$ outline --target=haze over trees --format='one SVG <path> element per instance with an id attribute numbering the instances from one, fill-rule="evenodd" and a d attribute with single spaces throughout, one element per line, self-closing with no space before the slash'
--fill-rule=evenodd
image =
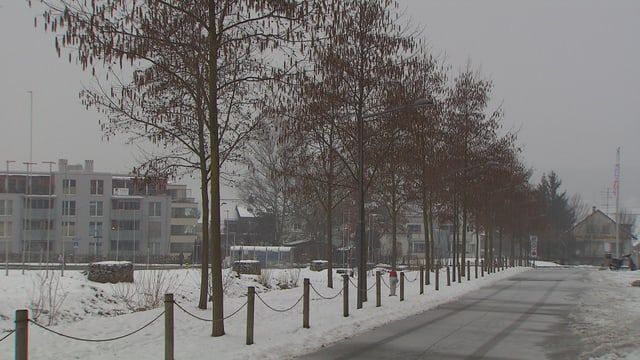
<path id="1" fill-rule="evenodd" d="M 291 222 L 302 222 L 305 235 L 325 243 L 329 262 L 328 287 L 332 287 L 333 236 L 343 209 L 350 208 L 359 214 L 356 238 L 366 230 L 365 212 L 388 215 L 392 237 L 391 264 L 396 267 L 398 223 L 409 207 L 422 209 L 425 234 L 424 258 L 428 271 L 434 264 L 434 222 L 453 224 L 455 242 L 465 248 L 468 225 L 486 233 L 484 249 L 493 249 L 493 230 L 499 229 L 498 250 L 502 259 L 502 234 L 510 233 L 521 242 L 510 249 L 524 255 L 526 233 L 543 222 L 550 232 L 550 238 L 560 234 L 576 219 L 554 172 L 537 189 L 529 183 L 531 172 L 523 163 L 516 135 L 500 128 L 504 115 L 500 108 L 490 109 L 492 82 L 470 67 L 452 76 L 447 65 L 430 55 L 421 33 L 404 20 L 401 3 L 393 0 L 311 0 L 294 2 L 283 0 L 142 0 L 134 2 L 123 0 L 44 0 L 47 10 L 35 23 L 55 35 L 55 51 L 95 76 L 95 86 L 80 89 L 83 104 L 104 114 L 101 124 L 106 139 L 115 134 L 126 134 L 132 143 L 148 143 L 152 149 L 135 174 L 166 177 L 199 176 L 203 213 L 202 270 L 199 307 L 205 308 L 211 296 L 213 317 L 212 336 L 224 335 L 224 320 L 220 226 L 220 183 L 235 184 L 255 212 L 275 218 L 274 243 L 283 243 Z M 548 257 L 563 250 L 550 240 L 542 246 Z M 226 167 L 247 170 L 241 183 L 234 174 L 225 172 Z M 429 106 L 413 106 L 418 99 L 428 100 Z M 353 205 L 361 201 L 367 207 L 356 210 Z M 529 219 L 544 211 L 544 218 Z M 465 263 L 464 250 L 459 259 Z"/>

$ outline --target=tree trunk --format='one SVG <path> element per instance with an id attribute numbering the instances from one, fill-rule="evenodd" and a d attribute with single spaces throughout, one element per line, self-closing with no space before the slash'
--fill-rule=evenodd
<path id="1" fill-rule="evenodd" d="M 219 168 L 220 164 L 219 143 L 219 132 L 217 98 L 217 60 L 218 56 L 217 39 L 217 25 L 215 15 L 215 0 L 209 0 L 209 32 L 208 36 L 209 48 L 209 57 L 208 61 L 209 75 L 208 83 L 209 93 L 209 101 L 208 105 L 209 113 L 210 148 L 211 164 L 211 185 L 210 189 L 211 211 L 210 225 L 211 239 L 211 271 L 212 293 L 212 337 L 225 335 L 224 324 L 223 295 L 220 238 L 220 183 Z"/>
<path id="2" fill-rule="evenodd" d="M 327 285 L 329 288 L 333 288 L 333 258 L 332 231 L 332 211 L 333 203 L 332 201 L 333 193 L 332 185 L 333 179 L 330 172 L 327 184 L 327 196 L 326 219 L 327 243 L 327 258 L 328 262 L 327 273 Z M 330 168 L 332 169 L 331 165 L 332 163 L 332 159 L 330 159 Z"/>
<path id="3" fill-rule="evenodd" d="M 207 308 L 209 297 L 209 249 L 209 223 L 205 220 L 202 225 L 202 236 L 201 240 L 202 242 L 200 254 L 201 260 L 201 275 L 200 294 L 198 308 L 203 309 Z M 201 169 L 201 193 L 202 199 L 203 219 L 209 219 L 209 199 L 207 181 L 208 183 L 208 178 L 206 168 L 206 163 Z"/>

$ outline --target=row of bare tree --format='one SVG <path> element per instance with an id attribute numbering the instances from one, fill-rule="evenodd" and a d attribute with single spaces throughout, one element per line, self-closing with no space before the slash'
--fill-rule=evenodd
<path id="1" fill-rule="evenodd" d="M 220 183 L 233 180 L 237 163 L 247 163 L 250 174 L 262 172 L 261 180 L 245 187 L 254 189 L 251 200 L 279 218 L 320 208 L 324 216 L 316 222 L 324 227 L 330 253 L 333 210 L 347 199 L 352 199 L 361 179 L 368 202 L 386 210 L 392 222 L 394 235 L 398 216 L 408 203 L 421 206 L 426 227 L 431 234 L 424 259 L 433 259 L 433 221 L 455 221 L 456 228 L 465 228 L 468 222 L 488 228 L 508 226 L 502 219 L 511 216 L 512 232 L 527 233 L 520 218 L 533 200 L 528 171 L 520 161 L 515 134 L 500 131 L 501 109 L 487 114 L 492 84 L 469 68 L 450 80 L 448 67 L 430 55 L 419 30 L 403 19 L 400 4 L 394 0 L 93 0 L 41 0 L 45 12 L 34 23 L 55 34 L 55 51 L 93 75 L 95 84 L 80 91 L 83 104 L 102 113 L 101 126 L 106 139 L 124 133 L 131 143 L 154 145 L 135 172 L 142 177 L 193 175 L 200 178 L 203 219 L 202 272 L 199 307 L 205 308 L 211 295 L 213 317 L 212 336 L 224 335 L 220 217 Z M 428 99 L 430 106 L 411 106 L 416 99 Z M 270 152 L 256 150 L 270 143 Z M 285 222 L 280 220 L 277 227 L 282 233 Z M 359 154 L 358 138 L 365 144 Z M 266 192 L 265 184 L 278 191 Z M 275 167 L 259 166 L 270 161 Z M 463 248 L 467 239 L 462 231 Z M 329 287 L 333 279 L 328 271 Z"/>

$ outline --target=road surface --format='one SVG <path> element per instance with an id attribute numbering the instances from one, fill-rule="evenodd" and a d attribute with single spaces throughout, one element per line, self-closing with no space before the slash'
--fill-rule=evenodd
<path id="1" fill-rule="evenodd" d="M 574 310 L 577 299 L 588 287 L 588 270 L 576 268 L 540 268 L 519 274 L 504 281 L 468 294 L 462 298 L 409 318 L 395 322 L 299 358 L 304 360 L 323 359 L 365 359 L 369 360 L 384 359 L 496 359 L 576 359 L 582 351 L 579 340 L 569 329 L 569 314 Z"/>

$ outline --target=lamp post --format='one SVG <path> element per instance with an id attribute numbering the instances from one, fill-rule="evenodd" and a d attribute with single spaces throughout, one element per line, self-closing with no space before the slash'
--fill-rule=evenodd
<path id="1" fill-rule="evenodd" d="M 357 307 L 358 309 L 362 308 L 362 303 L 366 301 L 367 291 L 366 268 L 367 250 L 365 229 L 364 186 L 364 121 L 388 114 L 410 109 L 421 106 L 433 105 L 433 102 L 427 99 L 418 99 L 412 103 L 388 109 L 380 112 L 364 115 L 356 116 L 357 120 L 358 164 L 359 168 L 358 175 L 358 220 L 357 235 L 358 241 L 356 242 L 357 254 L 357 270 L 358 274 Z"/>
<path id="2" fill-rule="evenodd" d="M 134 207 L 133 212 L 133 248 L 132 253 L 133 251 L 132 258 L 132 263 L 133 265 L 132 267 L 135 271 L 135 267 L 136 259 L 135 260 L 136 253 L 136 233 L 138 226 L 137 228 L 136 221 L 136 210 Z M 137 205 L 136 203 L 136 207 L 139 207 L 138 203 Z"/>
<path id="3" fill-rule="evenodd" d="M 9 190 L 8 188 L 9 184 L 8 177 L 9 179 L 9 164 L 16 162 L 13 160 L 6 160 L 6 165 L 5 188 L 5 192 L 7 195 L 4 205 L 3 214 L 6 214 L 8 208 L 7 206 Z M 8 276 L 9 270 L 9 264 L 8 266 L 9 260 L 9 244 L 10 238 L 9 240 L 8 236 L 5 242 L 5 276 Z"/>
<path id="4" fill-rule="evenodd" d="M 226 257 L 230 256 L 229 245 L 229 209 L 227 209 L 225 210 L 226 214 L 225 229 L 226 233 L 226 246 L 225 244 L 226 249 L 225 253 Z"/>

